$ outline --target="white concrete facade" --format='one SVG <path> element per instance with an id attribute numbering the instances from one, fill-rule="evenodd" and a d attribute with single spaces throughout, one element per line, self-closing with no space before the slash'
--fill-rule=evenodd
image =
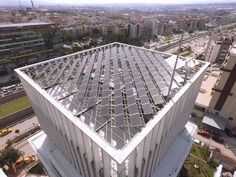
<path id="1" fill-rule="evenodd" d="M 52 177 L 62 176 L 71 177 L 78 176 L 76 177 L 81 177 L 74 168 L 64 156 L 56 146 L 54 142 L 43 132 L 39 132 L 39 133 L 35 135 L 28 140 L 31 145 L 43 163 L 45 168 L 46 168 L 49 176 Z M 194 141 L 192 137 L 196 130 L 197 126 L 189 122 L 185 126 L 183 130 L 177 137 L 166 154 L 155 172 L 152 176 L 154 177 L 158 176 L 167 177 L 176 177 L 182 166 L 191 148 Z"/>
<path id="2" fill-rule="evenodd" d="M 104 139 L 92 130 L 84 123 L 75 116 L 65 107 L 53 98 L 43 89 L 22 71 L 24 69 L 37 66 L 38 64 L 24 67 L 16 70 L 20 77 L 20 79 L 24 86 L 26 92 L 31 101 L 32 106 L 38 118 L 40 124 L 42 128 L 47 135 L 55 143 L 55 147 L 61 152 L 73 167 L 78 174 L 84 177 L 97 177 L 101 176 L 108 177 L 113 176 L 148 177 L 154 175 L 158 167 L 171 146 L 177 137 L 182 131 L 189 118 L 191 112 L 206 69 L 209 63 L 203 63 L 201 67 L 192 77 L 166 104 L 142 129 L 141 132 L 137 133 L 122 149 L 116 149 Z M 66 57 L 73 56 L 73 54 Z"/>
<path id="3" fill-rule="evenodd" d="M 216 83 L 212 93 L 212 98 L 210 102 L 208 111 L 214 113 L 218 114 L 226 119 L 227 123 L 226 127 L 230 129 L 235 132 L 236 128 L 236 111 L 235 107 L 236 103 L 236 96 L 235 98 L 236 92 L 235 76 L 236 64 L 236 43 L 235 45 L 231 47 L 229 56 L 226 58 L 222 66 L 222 70 L 220 75 L 219 75 Z"/>

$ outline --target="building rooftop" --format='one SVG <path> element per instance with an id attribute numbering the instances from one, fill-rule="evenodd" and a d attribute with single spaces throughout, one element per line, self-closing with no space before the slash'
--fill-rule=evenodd
<path id="1" fill-rule="evenodd" d="M 114 147 L 120 149 L 145 127 L 146 123 L 154 117 L 166 104 L 169 100 L 168 95 L 168 89 L 170 84 L 173 68 L 165 60 L 167 54 L 128 45 L 119 43 L 113 43 L 107 45 L 76 53 L 25 67 L 20 70 L 24 73 L 42 88 L 51 97 L 62 105 L 81 121 L 88 125 L 88 127 L 105 139 Z M 172 97 L 185 85 L 184 78 L 189 79 L 196 73 L 203 64 L 198 62 L 196 65 L 191 67 L 191 72 L 188 72 L 188 77 L 185 76 L 186 70 L 185 66 L 178 67 L 174 78 L 170 96 Z"/>
<path id="2" fill-rule="evenodd" d="M 206 73 L 202 82 L 202 84 L 196 100 L 196 104 L 205 108 L 208 108 L 210 102 L 212 97 L 212 89 L 215 85 L 217 81 L 217 79 L 220 73 L 220 70 L 216 70 L 214 71 L 210 71 L 206 72 Z"/>
<path id="3" fill-rule="evenodd" d="M 0 28 L 13 28 L 18 27 L 33 26 L 44 25 L 48 25 L 52 23 L 44 23 L 38 22 L 40 23 L 21 23 L 7 24 L 0 23 Z"/>

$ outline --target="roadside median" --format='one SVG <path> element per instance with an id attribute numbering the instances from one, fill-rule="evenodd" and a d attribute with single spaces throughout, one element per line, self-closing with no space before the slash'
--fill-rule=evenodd
<path id="1" fill-rule="evenodd" d="M 27 96 L 25 96 L 20 98 L 19 98 L 0 105 L 0 128 L 4 128 L 13 123 L 18 121 L 22 120 L 28 116 L 33 115 L 34 113 L 29 100 Z"/>

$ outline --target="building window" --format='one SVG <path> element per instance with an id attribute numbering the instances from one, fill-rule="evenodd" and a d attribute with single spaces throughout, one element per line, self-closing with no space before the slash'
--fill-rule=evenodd
<path id="1" fill-rule="evenodd" d="M 234 119 L 231 117 L 227 118 L 231 121 Z"/>

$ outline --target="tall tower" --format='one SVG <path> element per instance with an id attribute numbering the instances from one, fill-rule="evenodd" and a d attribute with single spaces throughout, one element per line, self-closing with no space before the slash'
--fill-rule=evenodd
<path id="1" fill-rule="evenodd" d="M 19 6 L 21 10 L 22 6 L 20 0 L 18 0 Z"/>
<path id="2" fill-rule="evenodd" d="M 33 1 L 34 0 L 31 0 L 32 9 L 36 9 L 35 8 Z"/>

